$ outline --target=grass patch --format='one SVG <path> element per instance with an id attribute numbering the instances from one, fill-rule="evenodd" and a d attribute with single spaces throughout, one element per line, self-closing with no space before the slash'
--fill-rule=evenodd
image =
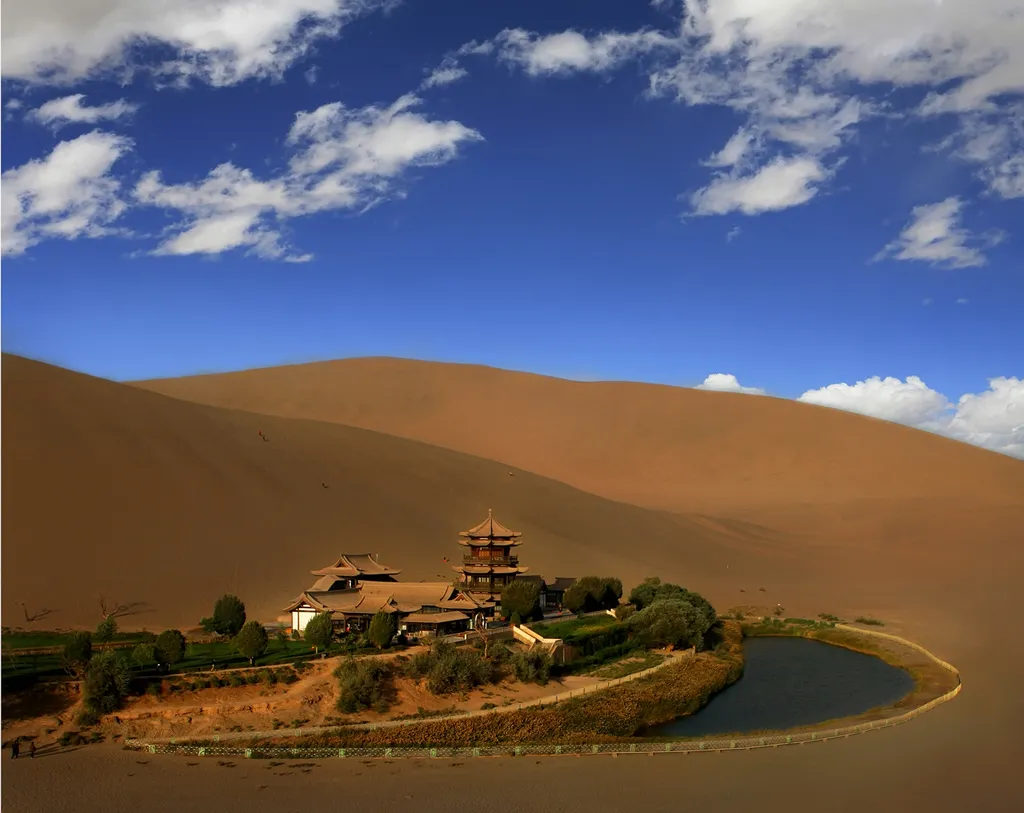
<path id="1" fill-rule="evenodd" d="M 573 637 L 619 623 L 617 619 L 605 614 L 528 625 L 530 629 L 543 637 L 563 639 Z"/>
<path id="2" fill-rule="evenodd" d="M 664 654 L 654 652 L 634 651 L 622 660 L 601 666 L 587 673 L 602 680 L 615 680 L 657 666 L 665 660 Z"/>
<path id="3" fill-rule="evenodd" d="M 854 619 L 856 623 L 871 626 L 885 626 L 884 622 L 873 618 L 860 616 Z"/>

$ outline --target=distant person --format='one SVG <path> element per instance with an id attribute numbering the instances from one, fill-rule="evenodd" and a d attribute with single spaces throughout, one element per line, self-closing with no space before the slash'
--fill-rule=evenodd
<path id="1" fill-rule="evenodd" d="M 19 739 L 15 738 L 11 743 L 11 759 L 17 759 L 19 755 L 20 747 Z"/>
<path id="2" fill-rule="evenodd" d="M 30 758 L 34 758 L 36 751 L 36 746 L 34 740 L 29 742 L 29 754 Z"/>

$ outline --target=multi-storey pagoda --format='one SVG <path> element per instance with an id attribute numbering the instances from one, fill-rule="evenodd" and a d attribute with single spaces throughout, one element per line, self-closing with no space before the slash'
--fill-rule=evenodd
<path id="1" fill-rule="evenodd" d="M 517 575 L 525 573 L 529 568 L 520 566 L 517 554 L 512 551 L 521 544 L 521 532 L 510 530 L 496 521 L 489 508 L 487 519 L 473 528 L 460 533 L 459 544 L 466 548 L 461 564 L 452 565 L 452 569 L 461 574 L 461 590 L 475 596 L 497 599 L 505 586 L 513 581 Z"/>

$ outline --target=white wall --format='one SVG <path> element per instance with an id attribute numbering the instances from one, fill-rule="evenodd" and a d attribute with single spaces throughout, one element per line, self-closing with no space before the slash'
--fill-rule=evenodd
<path id="1" fill-rule="evenodd" d="M 301 608 L 292 611 L 292 629 L 300 632 L 304 631 L 307 624 L 311 620 L 317 615 L 316 611 L 312 609 Z"/>

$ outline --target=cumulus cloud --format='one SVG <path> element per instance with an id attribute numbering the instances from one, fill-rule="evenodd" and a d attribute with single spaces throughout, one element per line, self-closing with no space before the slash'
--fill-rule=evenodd
<path id="1" fill-rule="evenodd" d="M 452 56 L 447 56 L 427 77 L 421 85 L 421 89 L 425 90 L 450 84 L 460 80 L 468 76 L 468 71 L 459 65 L 457 59 Z"/>
<path id="2" fill-rule="evenodd" d="M 806 392 L 799 397 L 799 401 L 851 411 L 933 432 L 1009 455 L 1024 458 L 1024 380 L 1004 377 L 989 379 L 989 390 L 976 394 L 965 394 L 954 404 L 944 395 L 930 388 L 919 377 L 911 376 L 904 381 L 893 377 L 874 377 L 851 384 L 839 383 Z"/>
<path id="3" fill-rule="evenodd" d="M 523 70 L 532 76 L 564 74 L 574 72 L 604 72 L 618 67 L 637 56 L 670 43 L 671 39 L 660 32 L 645 30 L 630 33 L 606 32 L 590 36 L 571 30 L 549 35 L 541 35 L 518 28 L 501 31 L 492 42 L 499 60 Z"/>
<path id="4" fill-rule="evenodd" d="M 949 197 L 941 202 L 913 207 L 911 219 L 897 238 L 883 248 L 873 259 L 878 260 L 889 257 L 899 260 L 921 261 L 948 268 L 961 268 L 981 266 L 987 263 L 983 250 L 1000 242 L 1006 236 L 999 232 L 992 232 L 979 236 L 973 235 L 960 225 L 963 203 L 958 197 Z"/>
<path id="5" fill-rule="evenodd" d="M 107 71 L 128 72 L 142 68 L 183 81 L 196 79 L 215 85 L 230 85 L 251 78 L 276 78 L 303 56 L 319 39 L 335 36 L 349 20 L 389 4 L 387 0 L 174 0 L 5 0 L 0 47 L 0 71 L 5 79 L 17 79 L 35 83 L 72 83 Z M 135 60 L 139 45 L 157 45 L 170 49 L 174 55 L 154 68 Z"/>
<path id="6" fill-rule="evenodd" d="M 120 182 L 110 174 L 116 162 L 132 148 L 132 142 L 124 137 L 99 131 L 93 131 L 77 138 L 59 143 L 48 155 L 4 172 L 2 176 L 2 254 L 11 256 L 22 254 L 30 247 L 46 239 L 75 239 L 83 237 L 98 237 L 113 233 L 112 225 L 125 211 L 126 205 L 120 194 Z"/>
<path id="7" fill-rule="evenodd" d="M 91 106 L 83 104 L 84 94 L 79 93 L 51 100 L 32 110 L 25 117 L 39 123 L 57 127 L 71 123 L 86 123 L 93 124 L 103 120 L 116 120 L 130 116 L 137 110 L 137 106 L 121 99 L 106 104 Z"/>
<path id="8" fill-rule="evenodd" d="M 403 173 L 411 167 L 437 166 L 455 158 L 461 146 L 483 138 L 478 132 L 458 122 L 432 120 L 413 109 L 421 103 L 415 95 L 405 95 L 388 107 L 348 108 L 337 102 L 297 114 L 285 142 L 292 152 L 287 170 L 269 179 L 258 179 L 252 171 L 227 162 L 213 169 L 205 179 L 193 183 L 165 184 L 159 172 L 146 173 L 133 190 L 138 202 L 181 214 L 182 219 L 156 250 L 156 254 L 217 254 L 241 247 L 262 258 L 306 261 L 310 255 L 296 255 L 287 247 L 279 226 L 288 219 L 323 211 L 365 209 L 394 194 Z"/>
<path id="9" fill-rule="evenodd" d="M 1024 196 L 1024 105 L 1006 102 L 1008 95 L 1024 93 L 1024 19 L 1019 0 L 786 0 L 764 4 L 745 0 L 683 0 L 678 4 L 655 1 L 658 6 L 672 11 L 679 23 L 675 31 L 604 32 L 585 35 L 571 29 L 545 35 L 509 28 L 478 49 L 536 76 L 608 71 L 647 53 L 659 60 L 650 74 L 649 96 L 675 99 L 689 105 L 712 105 L 730 108 L 742 118 L 739 128 L 706 164 L 729 171 L 691 197 L 698 204 L 723 200 L 700 213 L 741 211 L 752 214 L 805 203 L 821 189 L 829 174 L 816 175 L 828 157 L 852 139 L 863 122 L 880 115 L 897 115 L 887 104 L 873 101 L 880 89 L 914 88 L 926 94 L 915 115 L 953 117 L 959 132 L 944 145 L 962 159 L 973 162 L 992 194 L 1006 198 Z M 807 183 L 794 182 L 789 194 L 778 194 L 769 207 L 730 205 L 721 196 L 746 191 L 763 170 L 777 172 L 780 164 L 809 173 Z"/>
<path id="10" fill-rule="evenodd" d="M 807 202 L 816 194 L 819 184 L 830 176 L 831 172 L 813 158 L 801 157 L 790 159 L 777 158 L 755 172 L 747 175 L 727 174 L 718 176 L 710 185 L 695 192 L 690 198 L 694 215 L 719 215 L 737 211 L 749 215 L 789 208 Z"/>
<path id="11" fill-rule="evenodd" d="M 719 373 L 715 373 L 707 376 L 703 383 L 697 386 L 696 389 L 700 389 L 727 392 L 731 392 L 760 395 L 766 394 L 764 390 L 759 388 L 742 386 L 735 375 Z"/>

